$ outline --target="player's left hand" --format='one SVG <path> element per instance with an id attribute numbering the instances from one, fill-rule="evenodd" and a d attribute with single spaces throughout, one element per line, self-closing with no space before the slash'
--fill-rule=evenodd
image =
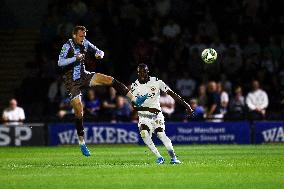
<path id="1" fill-rule="evenodd" d="M 95 57 L 98 59 L 102 59 L 104 56 L 104 52 L 101 50 L 97 50 L 95 54 Z"/>

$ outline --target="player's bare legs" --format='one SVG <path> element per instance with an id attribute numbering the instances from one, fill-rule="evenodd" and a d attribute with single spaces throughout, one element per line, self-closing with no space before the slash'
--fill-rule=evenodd
<path id="1" fill-rule="evenodd" d="M 100 73 L 96 73 L 93 77 L 90 82 L 90 86 L 92 87 L 101 85 L 110 86 L 111 86 L 116 90 L 123 95 L 128 97 L 135 105 L 139 106 L 144 103 L 144 102 L 147 98 L 147 95 L 135 98 L 127 87 L 122 83 L 110 76 L 105 75 Z"/>
<path id="2" fill-rule="evenodd" d="M 86 156 L 90 156 L 90 153 L 87 147 L 86 146 L 84 139 L 84 135 L 83 118 L 83 105 L 81 101 L 81 96 L 77 96 L 71 100 L 71 104 L 74 110 L 75 116 L 75 124 L 77 132 L 79 143 L 82 153 Z"/>
<path id="3" fill-rule="evenodd" d="M 155 134 L 156 132 L 157 136 L 162 142 L 166 148 L 168 152 L 169 156 L 170 154 L 171 159 L 170 163 L 173 164 L 178 164 L 182 163 L 178 160 L 174 151 L 174 149 L 171 141 L 165 133 L 163 128 L 160 127 L 155 129 Z"/>
<path id="4" fill-rule="evenodd" d="M 110 76 L 105 75 L 100 73 L 96 73 L 93 77 L 90 82 L 90 86 L 105 85 L 111 85 L 114 78 Z"/>
<path id="5" fill-rule="evenodd" d="M 155 154 L 157 158 L 157 162 L 158 164 L 162 164 L 164 163 L 164 159 L 159 152 L 152 140 L 151 133 L 150 135 L 150 130 L 148 126 L 144 124 L 143 123 L 140 127 L 140 132 L 141 138 L 142 138 L 144 142 L 151 151 Z"/>

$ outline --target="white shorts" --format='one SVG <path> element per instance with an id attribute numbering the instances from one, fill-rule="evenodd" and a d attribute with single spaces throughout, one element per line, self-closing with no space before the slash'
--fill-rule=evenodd
<path id="1" fill-rule="evenodd" d="M 164 117 L 162 113 L 157 114 L 159 115 L 142 114 L 138 113 L 139 119 L 138 126 L 140 130 L 141 125 L 143 124 L 148 126 L 150 130 L 150 133 L 152 133 L 158 128 L 163 128 L 161 129 L 165 130 L 165 126 Z"/>

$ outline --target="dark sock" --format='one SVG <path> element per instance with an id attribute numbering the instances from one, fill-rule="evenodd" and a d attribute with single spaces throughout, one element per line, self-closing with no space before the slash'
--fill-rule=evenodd
<path id="1" fill-rule="evenodd" d="M 175 152 L 171 150 L 169 151 L 168 152 L 168 153 L 172 159 L 176 158 Z"/>
<path id="2" fill-rule="evenodd" d="M 121 94 L 125 96 L 126 96 L 126 95 L 129 91 L 129 90 L 124 84 L 120 82 L 115 79 L 113 79 L 112 86 L 113 88 Z"/>
<path id="3" fill-rule="evenodd" d="M 75 118 L 75 124 L 77 132 L 77 135 L 80 136 L 84 136 L 84 131 L 83 122 L 83 118 Z"/>

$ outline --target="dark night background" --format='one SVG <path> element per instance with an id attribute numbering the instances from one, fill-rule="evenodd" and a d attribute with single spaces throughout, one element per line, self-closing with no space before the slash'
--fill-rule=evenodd
<path id="1" fill-rule="evenodd" d="M 284 81 L 284 16 L 283 11 L 284 1 L 270 0 L 144 0 L 96 0 L 92 1 L 82 0 L 43 0 L 39 1 L 33 0 L 22 1 L 10 0 L 5 0 L 1 2 L 0 13 L 0 91 L 1 99 L 0 104 L 1 110 L 8 106 L 9 99 L 15 97 L 26 112 L 27 121 L 58 120 L 57 114 L 60 104 L 65 98 L 65 94 L 56 94 L 56 100 L 51 100 L 48 96 L 50 85 L 55 81 L 59 81 L 59 69 L 57 65 L 58 56 L 62 46 L 70 36 L 72 29 L 75 25 L 83 25 L 88 28 L 87 38 L 105 52 L 105 58 L 101 61 L 94 63 L 95 70 L 115 77 L 128 85 L 136 79 L 136 64 L 143 62 L 148 64 L 152 75 L 162 79 L 175 91 L 182 95 L 188 101 L 192 98 L 198 98 L 198 86 L 205 85 L 212 80 L 221 82 L 231 101 L 234 96 L 235 87 L 241 87 L 244 98 L 251 89 L 251 79 L 259 80 L 262 89 L 268 94 L 269 104 L 264 119 L 283 119 Z M 211 65 L 203 63 L 200 57 L 202 49 L 213 47 L 218 53 L 218 61 Z M 95 89 L 97 98 L 102 102 L 108 95 L 108 89 L 104 87 Z M 101 106 L 96 116 L 88 119 L 98 121 L 110 121 L 103 118 L 104 111 Z M 177 104 L 173 120 L 180 120 L 184 109 Z M 182 86 L 178 84 L 182 79 L 186 82 Z M 183 93 L 184 86 L 188 91 Z M 248 119 L 245 115 L 242 119 Z"/>

